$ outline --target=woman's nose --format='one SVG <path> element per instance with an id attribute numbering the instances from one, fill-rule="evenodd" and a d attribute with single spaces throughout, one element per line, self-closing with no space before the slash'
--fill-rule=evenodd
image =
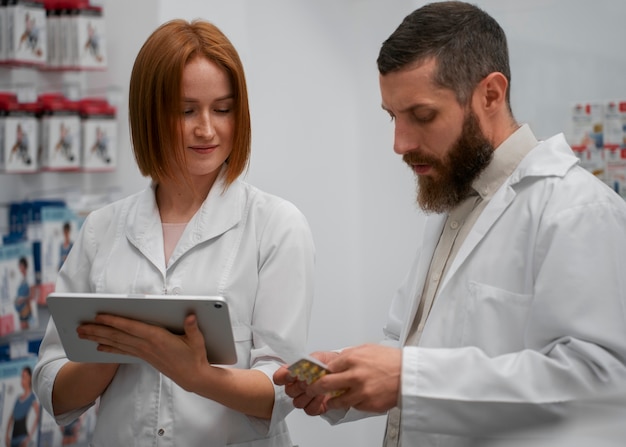
<path id="1" fill-rule="evenodd" d="M 211 138 L 215 135 L 215 130 L 209 113 L 203 113 L 199 118 L 194 129 L 195 136 L 205 138 Z"/>

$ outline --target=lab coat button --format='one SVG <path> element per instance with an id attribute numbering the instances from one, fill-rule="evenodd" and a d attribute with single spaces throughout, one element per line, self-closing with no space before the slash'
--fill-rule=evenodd
<path id="1" fill-rule="evenodd" d="M 450 223 L 450 227 L 453 229 L 457 229 L 459 226 L 459 225 L 458 221 L 453 221 Z"/>
<path id="2" fill-rule="evenodd" d="M 161 429 L 158 430 L 158 436 L 163 436 L 165 432 L 165 430 L 161 428 Z"/>
<path id="3" fill-rule="evenodd" d="M 182 291 L 182 288 L 178 286 L 172 288 L 172 294 L 176 295 L 180 295 Z"/>

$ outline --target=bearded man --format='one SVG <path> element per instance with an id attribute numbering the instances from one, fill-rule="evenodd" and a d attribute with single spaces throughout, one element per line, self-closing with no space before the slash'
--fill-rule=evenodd
<path id="1" fill-rule="evenodd" d="M 417 176 L 417 203 L 428 214 L 422 244 L 404 282 L 393 299 L 383 342 L 311 354 L 325 363 L 330 373 L 310 384 L 290 375 L 286 367 L 275 372 L 274 379 L 293 399 L 294 405 L 312 415 L 322 414 L 334 424 L 369 414 L 389 413 L 384 446 L 478 446 L 497 438 L 533 436 L 518 430 L 564 417 L 579 400 L 623 386 L 626 374 L 626 202 L 583 168 L 561 134 L 539 142 L 528 125 L 515 122 L 510 104 L 511 75 L 505 33 L 494 19 L 474 5 L 453 1 L 429 4 L 411 13 L 383 44 L 378 59 L 382 105 L 395 122 L 394 148 Z"/>

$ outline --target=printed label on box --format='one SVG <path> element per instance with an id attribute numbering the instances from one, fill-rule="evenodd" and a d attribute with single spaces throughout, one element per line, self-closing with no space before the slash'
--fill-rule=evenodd
<path id="1" fill-rule="evenodd" d="M 32 372 L 37 360 L 36 356 L 32 356 L 0 363 L 0 429 L 3 441 L 8 440 L 8 446 L 37 446 L 41 415 L 41 407 L 32 389 Z"/>
<path id="2" fill-rule="evenodd" d="M 5 172 L 16 173 L 35 172 L 37 169 L 37 150 L 38 134 L 37 119 L 31 115 L 18 115 L 4 116 L 4 124 L 3 141 L 0 142 L 4 147 L 4 157 L 3 164 Z"/>
<path id="3" fill-rule="evenodd" d="M 34 277 L 32 246 L 30 242 L 20 242 L 7 245 L 0 246 L 0 336 L 37 327 L 38 323 L 38 316 L 36 298 L 37 298 Z"/>

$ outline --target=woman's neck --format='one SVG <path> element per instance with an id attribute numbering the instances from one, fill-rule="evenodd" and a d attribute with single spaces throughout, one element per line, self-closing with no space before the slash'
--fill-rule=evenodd
<path id="1" fill-rule="evenodd" d="M 155 192 L 157 204 L 162 222 L 167 223 L 188 223 L 202 205 L 208 194 L 208 190 L 204 193 L 192 190 L 188 185 L 179 185 L 175 186 L 162 184 L 158 184 Z"/>
<path id="2" fill-rule="evenodd" d="M 158 184 L 155 192 L 162 223 L 186 223 L 190 221 L 206 199 L 211 189 L 216 182 L 219 172 L 215 172 L 205 176 L 199 176 L 193 177 L 192 184 L 184 180 L 178 182 L 166 180 Z"/>

